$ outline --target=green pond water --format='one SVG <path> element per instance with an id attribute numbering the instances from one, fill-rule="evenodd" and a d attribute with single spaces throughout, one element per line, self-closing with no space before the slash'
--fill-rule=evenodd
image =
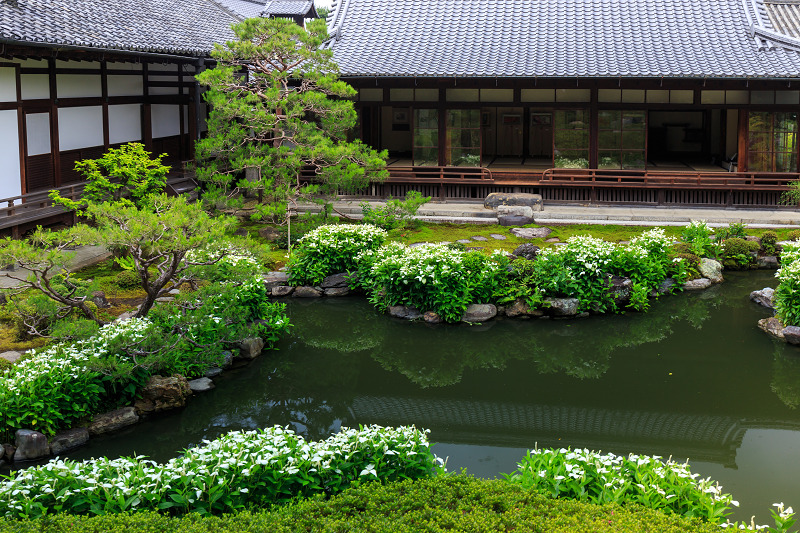
<path id="1" fill-rule="evenodd" d="M 232 430 L 287 425 L 311 439 L 323 439 L 343 426 L 412 424 L 430 429 L 435 453 L 448 459 L 448 469 L 490 478 L 511 470 L 532 446 L 582 447 L 620 454 L 633 452 L 689 459 L 694 471 L 717 480 L 742 503 L 734 518 L 747 519 L 754 513 L 763 524 L 774 501 L 800 507 L 800 378 L 800 350 L 772 340 L 756 327 L 756 321 L 771 314 L 748 300 L 749 291 L 776 284 L 772 272 L 728 273 L 726 282 L 707 291 L 662 297 L 647 314 L 600 316 L 577 320 L 497 320 L 482 326 L 413 324 L 378 314 L 361 298 L 288 302 L 287 310 L 296 328 L 274 351 L 217 379 L 217 389 L 194 398 L 185 410 L 146 422 L 109 437 L 93 439 L 88 446 L 69 455 L 73 458 L 142 454 L 164 461 L 183 449 Z"/>

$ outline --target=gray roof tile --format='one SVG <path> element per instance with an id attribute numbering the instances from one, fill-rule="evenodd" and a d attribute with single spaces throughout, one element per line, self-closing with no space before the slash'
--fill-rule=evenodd
<path id="1" fill-rule="evenodd" d="M 264 8 L 265 0 L 215 0 L 219 3 L 242 18 L 248 18 L 259 17 Z"/>
<path id="2" fill-rule="evenodd" d="M 311 13 L 316 16 L 313 0 L 267 0 L 263 10 L 263 16 L 268 16 L 272 15 L 279 16 L 307 16 Z"/>
<path id="3" fill-rule="evenodd" d="M 14 3 L 0 2 L 0 40 L 42 43 L 83 48 L 99 48 L 196 56 L 207 56 L 214 43 L 234 38 L 230 27 L 238 18 L 225 8 L 209 0 L 105 0 L 101 2 L 94 0 L 18 0 Z"/>
<path id="4" fill-rule="evenodd" d="M 738 78 L 759 77 L 800 78 L 800 53 L 787 42 L 767 47 L 750 33 L 750 21 L 757 16 L 740 0 L 337 0 L 328 19 L 332 39 L 329 44 L 344 76 L 489 77 L 680 77 Z"/>

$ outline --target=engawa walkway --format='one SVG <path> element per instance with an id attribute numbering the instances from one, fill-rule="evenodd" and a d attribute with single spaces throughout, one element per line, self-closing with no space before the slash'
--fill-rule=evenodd
<path id="1" fill-rule="evenodd" d="M 727 225 L 732 222 L 743 223 L 751 227 L 762 228 L 800 227 L 800 209 L 748 209 L 637 207 L 554 205 L 545 204 L 543 211 L 534 213 L 534 221 L 538 224 L 581 224 L 662 226 L 685 225 L 694 220 L 703 220 L 713 226 Z M 421 207 L 418 212 L 418 218 L 429 221 L 463 223 L 481 223 L 488 224 L 497 223 L 496 212 L 485 208 L 481 202 L 429 202 Z M 342 200 L 333 203 L 336 211 L 360 219 L 361 211 L 359 204 L 364 200 Z M 320 210 L 318 206 L 309 204 L 299 207 L 300 212 Z M 382 202 L 370 201 L 370 205 Z"/>

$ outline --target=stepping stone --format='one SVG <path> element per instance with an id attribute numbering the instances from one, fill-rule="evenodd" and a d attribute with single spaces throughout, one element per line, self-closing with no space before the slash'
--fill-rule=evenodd
<path id="1" fill-rule="evenodd" d="M 472 241 L 468 239 L 460 239 L 456 241 L 457 243 L 466 244 L 470 244 Z"/>
<path id="2" fill-rule="evenodd" d="M 483 247 L 476 247 L 472 246 L 474 247 L 465 247 L 465 251 L 474 251 L 483 250 Z"/>
<path id="3" fill-rule="evenodd" d="M 414 248 L 422 246 L 426 244 L 428 244 L 424 242 L 417 242 L 415 243 L 408 244 L 409 248 Z"/>
<path id="4" fill-rule="evenodd" d="M 0 358 L 5 360 L 12 364 L 16 363 L 21 357 L 22 353 L 15 351 L 7 351 L 0 354 Z"/>
<path id="5" fill-rule="evenodd" d="M 556 238 L 552 238 L 545 240 L 545 242 L 552 243 L 556 243 L 560 241 L 560 239 Z"/>
<path id="6" fill-rule="evenodd" d="M 496 240 L 506 240 L 507 238 L 506 236 L 499 234 L 490 234 L 490 237 Z"/>
<path id="7" fill-rule="evenodd" d="M 481 236 L 474 236 L 470 239 L 477 241 L 487 241 L 489 240 L 485 237 Z"/>
<path id="8" fill-rule="evenodd" d="M 544 238 L 548 237 L 552 230 L 543 226 L 542 228 L 511 228 L 510 232 L 519 238 L 531 239 L 538 238 Z"/>
<path id="9" fill-rule="evenodd" d="M 553 246 L 566 246 L 567 244 L 568 243 L 559 242 L 555 242 L 554 241 Z"/>

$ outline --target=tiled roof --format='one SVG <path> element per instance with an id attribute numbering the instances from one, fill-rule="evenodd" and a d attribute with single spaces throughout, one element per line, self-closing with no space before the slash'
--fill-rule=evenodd
<path id="1" fill-rule="evenodd" d="M 242 18 L 251 18 L 260 16 L 264 8 L 265 0 L 216 0 L 217 2 L 238 15 Z"/>
<path id="2" fill-rule="evenodd" d="M 754 32 L 752 5 L 761 0 L 355 0 L 337 0 L 328 20 L 334 57 L 344 76 L 469 77 L 616 77 L 800 78 L 800 53 L 788 42 L 773 41 L 769 47 Z"/>
<path id="3" fill-rule="evenodd" d="M 238 20 L 232 12 L 209 0 L 75 0 L 16 0 L 0 2 L 0 41 L 31 42 L 82 48 L 97 48 L 196 56 L 207 56 L 214 43 L 234 38 L 229 26 Z"/>
<path id="4" fill-rule="evenodd" d="M 263 16 L 307 16 L 310 12 L 316 17 L 313 0 L 267 0 L 263 10 Z"/>
<path id="5" fill-rule="evenodd" d="M 784 47 L 800 50 L 800 0 L 752 0 L 751 19 L 753 26 L 753 32 L 760 45 L 765 48 Z"/>

